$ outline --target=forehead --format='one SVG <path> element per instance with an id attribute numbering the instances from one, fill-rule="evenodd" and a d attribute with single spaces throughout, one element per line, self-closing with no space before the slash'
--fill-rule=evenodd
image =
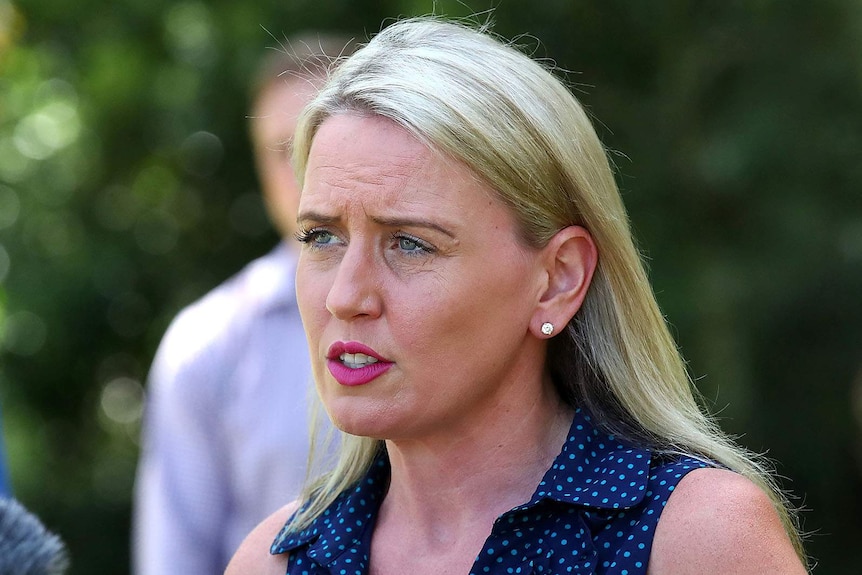
<path id="1" fill-rule="evenodd" d="M 388 119 L 379 116 L 342 113 L 327 118 L 318 129 L 313 140 L 309 156 L 309 165 L 318 168 L 363 168 L 374 169 L 384 165 L 388 168 L 416 169 L 436 155 L 403 127 Z M 335 159 L 335 165 L 330 164 Z"/>
<path id="2" fill-rule="evenodd" d="M 312 143 L 305 174 L 302 198 L 306 203 L 330 202 L 338 200 L 379 200 L 391 204 L 440 202 L 444 205 L 459 205 L 463 207 L 477 199 L 482 202 L 496 200 L 496 196 L 490 188 L 479 180 L 467 166 L 428 147 L 404 128 L 389 120 L 381 117 L 340 114 L 327 119 L 319 128 Z"/>

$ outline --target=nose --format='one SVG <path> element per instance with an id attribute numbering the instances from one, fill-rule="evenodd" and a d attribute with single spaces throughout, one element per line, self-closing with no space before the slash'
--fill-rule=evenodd
<path id="1" fill-rule="evenodd" d="M 381 286 L 381 278 L 373 252 L 359 242 L 352 242 L 348 246 L 339 262 L 326 299 L 327 310 L 337 319 L 348 320 L 378 317 L 382 311 Z"/>

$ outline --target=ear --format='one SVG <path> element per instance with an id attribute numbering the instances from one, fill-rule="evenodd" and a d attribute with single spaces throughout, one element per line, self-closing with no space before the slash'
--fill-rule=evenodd
<path id="1" fill-rule="evenodd" d="M 547 276 L 547 283 L 536 308 L 529 328 L 537 337 L 545 339 L 559 333 L 581 307 L 591 282 L 598 259 L 597 249 L 589 232 L 582 226 L 569 226 L 557 232 L 542 250 L 542 258 Z M 549 330 L 547 326 L 543 327 L 547 322 L 553 326 L 553 330 Z"/>

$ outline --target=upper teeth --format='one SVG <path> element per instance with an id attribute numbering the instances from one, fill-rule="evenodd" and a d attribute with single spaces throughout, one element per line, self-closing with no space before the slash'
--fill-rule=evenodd
<path id="1" fill-rule="evenodd" d="M 376 358 L 360 353 L 350 354 L 352 353 L 342 353 L 339 357 L 342 363 L 349 368 L 355 369 L 363 367 L 367 365 L 376 363 L 378 361 Z"/>

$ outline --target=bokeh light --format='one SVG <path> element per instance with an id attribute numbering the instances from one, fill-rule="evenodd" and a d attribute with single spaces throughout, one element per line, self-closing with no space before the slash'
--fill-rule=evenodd
<path id="1" fill-rule="evenodd" d="M 1 326 L 0 343 L 5 350 L 13 354 L 21 356 L 31 356 L 39 352 L 45 343 L 48 333 L 47 327 L 43 319 L 35 313 L 25 310 L 21 310 L 9 314 Z"/>
<path id="2" fill-rule="evenodd" d="M 59 150 L 74 142 L 80 134 L 81 126 L 76 108 L 70 102 L 55 101 L 33 112 L 19 121 L 14 132 L 14 143 L 19 152 L 26 157 L 36 160 L 43 160 L 50 157 Z"/>
<path id="3" fill-rule="evenodd" d="M 181 158 L 183 166 L 188 173 L 200 177 L 212 176 L 218 168 L 223 158 L 224 150 L 222 142 L 215 134 L 205 131 L 197 131 L 186 138 L 183 142 L 181 148 Z"/>
<path id="4" fill-rule="evenodd" d="M 200 2 L 182 2 L 175 5 L 168 11 L 164 21 L 166 42 L 172 50 L 176 58 L 184 62 L 200 67 L 212 65 L 217 57 L 216 32 L 210 12 L 206 5 Z"/>
<path id="5" fill-rule="evenodd" d="M 144 393 L 143 387 L 138 380 L 128 377 L 118 377 L 107 382 L 102 389 L 100 401 L 101 408 L 105 416 L 111 421 L 122 425 L 138 422 L 142 416 Z"/>

